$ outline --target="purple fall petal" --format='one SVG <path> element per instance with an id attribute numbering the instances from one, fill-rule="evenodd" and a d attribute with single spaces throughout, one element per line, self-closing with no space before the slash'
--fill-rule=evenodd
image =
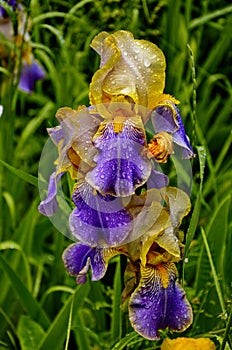
<path id="1" fill-rule="evenodd" d="M 132 295 L 129 304 L 129 315 L 131 323 L 137 332 L 146 338 L 152 340 L 159 339 L 158 330 L 168 328 L 174 331 L 183 331 L 192 323 L 192 312 L 191 307 L 185 296 L 185 292 L 176 281 L 176 270 L 174 264 L 169 263 L 148 267 L 141 267 L 141 277 L 139 285 Z"/>
<path id="2" fill-rule="evenodd" d="M 120 199 L 109 195 L 104 196 L 98 193 L 94 193 L 94 189 L 87 183 L 83 183 L 73 192 L 73 200 L 76 206 L 76 207 L 71 214 L 69 222 L 71 230 L 74 236 L 81 241 L 92 246 L 112 246 L 119 245 L 127 236 L 131 227 L 131 216 L 124 208 Z"/>
<path id="3" fill-rule="evenodd" d="M 182 158 L 186 159 L 194 157 L 194 153 L 190 144 L 183 125 L 179 110 L 173 102 L 168 100 L 163 102 L 165 103 L 156 107 L 151 114 L 151 119 L 156 133 L 157 132 L 161 132 L 163 131 L 171 133 L 173 142 L 182 148 Z"/>
<path id="4" fill-rule="evenodd" d="M 34 89 L 35 84 L 37 80 L 41 80 L 45 77 L 45 73 L 44 70 L 40 64 L 35 60 L 33 60 L 32 64 L 29 64 L 23 61 L 23 65 L 20 77 L 19 85 L 19 89 L 28 93 L 32 93 Z"/>
<path id="5" fill-rule="evenodd" d="M 63 260 L 66 268 L 70 275 L 76 276 L 76 280 L 78 284 L 82 284 L 86 282 L 86 275 L 90 266 L 92 270 L 92 280 L 95 281 L 100 280 L 105 274 L 107 269 L 108 261 L 113 256 L 118 254 L 117 250 L 110 249 L 106 249 L 97 247 L 93 248 L 87 245 L 75 243 L 70 246 L 64 251 L 63 256 Z"/>
<path id="6" fill-rule="evenodd" d="M 65 172 L 57 174 L 56 176 L 56 172 L 53 172 L 50 177 L 48 187 L 48 191 L 46 199 L 40 202 L 38 209 L 40 213 L 46 216 L 52 216 L 57 211 L 58 207 L 58 205 L 56 197 L 57 193 L 57 184 L 64 173 Z"/>
<path id="7" fill-rule="evenodd" d="M 149 176 L 151 171 L 151 163 L 146 157 L 142 155 L 145 143 L 145 135 L 143 129 L 138 128 L 132 119 L 133 118 L 128 118 L 118 126 L 113 122 L 105 122 L 103 128 L 94 139 L 94 145 L 99 151 L 98 155 L 94 158 L 96 165 L 86 176 L 86 180 L 93 187 L 102 193 L 117 196 L 128 196 L 134 193 L 135 189 L 145 183 Z M 116 131 L 117 127 L 122 129 Z"/>

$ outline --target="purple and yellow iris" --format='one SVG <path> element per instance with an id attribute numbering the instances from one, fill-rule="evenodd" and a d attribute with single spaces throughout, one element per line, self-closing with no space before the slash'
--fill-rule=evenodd
<path id="1" fill-rule="evenodd" d="M 100 280 L 105 275 L 107 268 L 109 259 L 119 254 L 125 254 L 128 258 L 128 264 L 125 275 L 125 287 L 122 297 L 124 303 L 127 302 L 129 309 L 129 317 L 132 325 L 137 332 L 148 339 L 159 339 L 159 330 L 168 327 L 172 330 L 179 332 L 184 330 L 192 323 L 192 313 L 190 305 L 185 296 L 184 290 L 177 282 L 177 271 L 174 262 L 179 261 L 181 256 L 181 248 L 182 246 L 177 237 L 178 228 L 182 219 L 190 211 L 190 202 L 188 196 L 183 192 L 175 188 L 167 187 L 166 191 L 161 193 L 157 190 L 155 194 L 156 199 L 153 203 L 153 207 L 156 206 L 159 212 L 153 225 L 138 239 L 125 245 L 110 248 L 92 247 L 84 244 L 78 243 L 73 244 L 65 250 L 63 257 L 64 263 L 66 268 L 71 275 L 76 276 L 77 283 L 81 284 L 86 282 L 86 276 L 90 266 L 92 271 L 92 281 Z M 158 202 L 159 196 L 166 199 L 167 207 L 161 208 L 160 202 Z"/>
<path id="2" fill-rule="evenodd" d="M 56 116 L 60 124 L 47 130 L 58 151 L 56 169 L 50 177 L 47 196 L 40 204 L 39 211 L 46 216 L 53 215 L 57 208 L 57 186 L 63 174 L 68 171 L 75 182 L 72 199 L 75 206 L 69 218 L 69 225 L 76 242 L 64 251 L 63 258 L 66 269 L 81 284 L 86 282 L 89 268 L 92 272 L 91 280 L 96 281 L 105 276 L 109 259 L 119 254 L 124 254 L 129 261 L 125 272 L 125 288 L 122 294 L 122 303 L 128 305 L 131 324 L 138 333 L 149 339 L 159 339 L 159 330 L 167 327 L 178 332 L 185 330 L 192 323 L 192 311 L 184 291 L 177 281 L 177 270 L 174 264 L 181 259 L 183 246 L 179 238 L 179 227 L 183 218 L 190 210 L 189 196 L 177 188 L 168 186 L 168 176 L 162 172 L 161 167 L 177 149 L 180 149 L 182 158 L 187 159 L 195 156 L 186 135 L 179 111 L 176 106 L 179 102 L 169 95 L 163 94 L 166 62 L 162 51 L 155 45 L 143 40 L 135 40 L 130 32 L 119 31 L 114 34 L 100 33 L 93 41 L 91 46 L 101 55 L 100 69 L 93 75 L 89 94 L 91 106 L 77 109 L 65 108 L 59 109 Z M 148 140 L 145 128 L 148 120 L 153 127 L 154 135 Z"/>

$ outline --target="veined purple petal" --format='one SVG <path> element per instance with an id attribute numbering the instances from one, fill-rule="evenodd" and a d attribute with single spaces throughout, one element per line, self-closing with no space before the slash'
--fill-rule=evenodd
<path id="1" fill-rule="evenodd" d="M 127 236 L 131 227 L 131 216 L 124 208 L 120 199 L 110 195 L 104 196 L 98 193 L 94 193 L 94 189 L 87 183 L 83 183 L 73 192 L 73 200 L 76 206 L 76 207 L 71 214 L 70 219 L 70 227 L 74 236 L 81 241 L 92 246 L 112 246 L 119 245 Z"/>
<path id="2" fill-rule="evenodd" d="M 128 196 L 134 193 L 135 189 L 147 181 L 151 171 L 151 162 L 143 154 L 145 142 L 145 134 L 143 128 L 139 128 L 142 124 L 140 118 L 126 118 L 122 123 L 117 123 L 110 121 L 102 123 L 100 129 L 94 138 L 94 145 L 99 151 L 98 155 L 94 158 L 96 165 L 86 176 L 86 180 L 93 187 L 102 193 L 118 196 Z"/>
<path id="3" fill-rule="evenodd" d="M 151 114 L 151 119 L 156 133 L 157 132 L 161 132 L 163 131 L 171 133 L 173 142 L 182 148 L 182 158 L 186 159 L 194 157 L 194 154 L 185 131 L 179 110 L 173 102 L 169 100 L 162 103 L 156 107 Z"/>
<path id="4" fill-rule="evenodd" d="M 31 65 L 25 62 L 24 61 L 20 77 L 19 85 L 19 89 L 26 92 L 31 93 L 34 89 L 35 84 L 37 80 L 42 80 L 45 76 L 45 72 L 41 65 L 35 60 L 33 60 Z"/>
<path id="5" fill-rule="evenodd" d="M 192 323 L 192 312 L 191 307 L 185 296 L 185 292 L 176 281 L 177 275 L 175 265 L 170 263 L 147 267 L 141 267 L 141 277 L 139 285 L 132 295 L 129 304 L 129 315 L 131 323 L 137 332 L 146 338 L 152 340 L 159 339 L 158 331 L 167 327 L 174 331 L 183 331 Z"/>
<path id="6" fill-rule="evenodd" d="M 120 253 L 114 249 L 107 249 L 96 247 L 91 247 L 87 245 L 75 243 L 70 246 L 64 251 L 63 256 L 63 260 L 66 268 L 70 275 L 76 276 L 76 280 L 78 284 L 82 284 L 86 282 L 86 275 L 90 266 L 92 270 L 92 280 L 95 281 L 100 280 L 105 274 L 107 269 L 108 263 L 108 259 Z"/>
<path id="7" fill-rule="evenodd" d="M 40 213 L 46 216 L 52 216 L 57 211 L 58 207 L 57 198 L 56 200 L 57 190 L 57 184 L 60 180 L 64 172 L 60 173 L 57 176 L 56 173 L 57 172 L 53 172 L 50 177 L 48 187 L 48 191 L 46 199 L 40 202 L 38 209 Z"/>

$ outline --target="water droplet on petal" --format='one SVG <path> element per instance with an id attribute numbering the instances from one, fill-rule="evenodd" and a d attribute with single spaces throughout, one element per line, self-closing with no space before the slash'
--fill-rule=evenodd
<path id="1" fill-rule="evenodd" d="M 146 67 L 148 67 L 152 64 L 151 63 L 150 59 L 145 58 L 143 63 L 144 63 L 145 68 Z"/>

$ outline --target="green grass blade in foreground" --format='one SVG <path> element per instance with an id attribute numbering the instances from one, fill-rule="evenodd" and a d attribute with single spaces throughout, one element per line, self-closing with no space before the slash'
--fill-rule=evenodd
<path id="1" fill-rule="evenodd" d="M 21 170 L 16 168 L 11 165 L 7 163 L 2 160 L 0 160 L 1 163 L 12 173 L 21 179 L 30 184 L 37 187 L 38 185 L 38 181 L 37 177 L 36 177 Z"/>
<path id="2" fill-rule="evenodd" d="M 121 269 L 120 256 L 118 256 L 115 274 L 114 278 L 113 291 L 113 302 L 112 311 L 111 330 L 111 334 L 112 344 L 113 344 L 120 339 L 121 335 L 121 311 L 120 307 L 121 299 L 122 286 L 121 277 Z"/>
<path id="3" fill-rule="evenodd" d="M 15 250 L 19 251 L 22 257 L 23 263 L 25 269 L 27 281 L 27 287 L 29 291 L 32 289 L 32 282 L 30 268 L 29 260 L 25 254 L 22 248 L 17 242 L 13 241 L 3 241 L 5 242 L 0 242 L 0 251 L 5 250 Z"/>
<path id="4" fill-rule="evenodd" d="M 17 331 L 19 339 L 20 345 L 21 350 L 29 350 L 36 349 L 37 346 L 44 334 L 44 331 L 40 325 L 34 321 L 29 317 L 24 315 L 22 315 L 19 321 L 18 326 L 18 331 Z"/>
<path id="5" fill-rule="evenodd" d="M 139 340 L 140 336 L 135 332 L 132 332 L 128 334 L 123 338 L 116 344 L 115 345 L 112 349 L 113 350 L 124 350 L 126 346 L 129 346 L 131 342 L 132 342 L 138 338 Z"/>
<path id="6" fill-rule="evenodd" d="M 204 147 L 201 146 L 197 148 L 199 158 L 200 174 L 200 185 L 196 201 L 194 207 L 189 227 L 187 233 L 186 239 L 185 252 L 184 257 L 187 257 L 188 251 L 193 238 L 197 227 L 200 214 L 201 203 L 202 197 L 202 190 L 204 174 L 205 165 L 206 157 L 206 152 Z"/>
<path id="7" fill-rule="evenodd" d="M 224 260 L 227 259 L 229 255 L 225 254 L 228 252 L 227 247 L 229 241 L 228 236 L 229 232 L 228 228 L 229 210 L 231 203 L 231 195 L 229 195 L 221 200 L 218 206 L 214 211 L 211 219 L 206 229 L 206 233 L 208 242 L 213 255 L 217 272 L 222 278 L 224 284 L 228 281 L 228 286 L 231 285 L 231 275 L 227 276 L 224 270 L 224 268 L 228 262 Z"/>
<path id="8" fill-rule="evenodd" d="M 40 323 L 43 328 L 47 328 L 48 327 L 50 322 L 46 314 L 37 301 L 33 298 L 31 294 L 16 274 L 1 255 L 0 256 L 0 266 L 2 270 L 3 270 L 10 281 L 12 286 L 12 288 L 16 293 L 17 294 L 22 305 L 28 314 L 29 315 L 30 315 L 32 319 L 36 319 Z"/>
<path id="9" fill-rule="evenodd" d="M 65 341 L 65 337 L 67 333 L 67 327 L 69 327 L 68 321 L 69 323 L 70 308 L 73 301 L 73 308 L 76 313 L 81 306 L 84 300 L 87 296 L 90 290 L 90 287 L 88 283 L 77 287 L 75 293 L 68 298 L 65 303 L 63 307 L 55 318 L 53 322 L 45 334 L 42 340 L 37 349 L 38 350 L 50 350 L 54 348 L 54 343 L 56 349 L 62 349 L 63 343 Z"/>
<path id="10" fill-rule="evenodd" d="M 41 109 L 37 115 L 28 122 L 22 133 L 19 141 L 15 151 L 16 153 L 17 154 L 21 152 L 25 146 L 29 138 L 33 136 L 33 135 L 43 122 L 45 120 L 52 116 L 54 112 L 54 103 L 50 101 L 48 101 Z"/>
<path id="11" fill-rule="evenodd" d="M 223 314 L 225 315 L 226 313 L 225 305 L 221 289 L 215 267 L 212 257 L 211 251 L 209 246 L 205 232 L 203 228 L 201 228 L 201 232 L 203 239 L 203 240 L 208 257 L 214 282 L 217 293 L 221 308 Z"/>

